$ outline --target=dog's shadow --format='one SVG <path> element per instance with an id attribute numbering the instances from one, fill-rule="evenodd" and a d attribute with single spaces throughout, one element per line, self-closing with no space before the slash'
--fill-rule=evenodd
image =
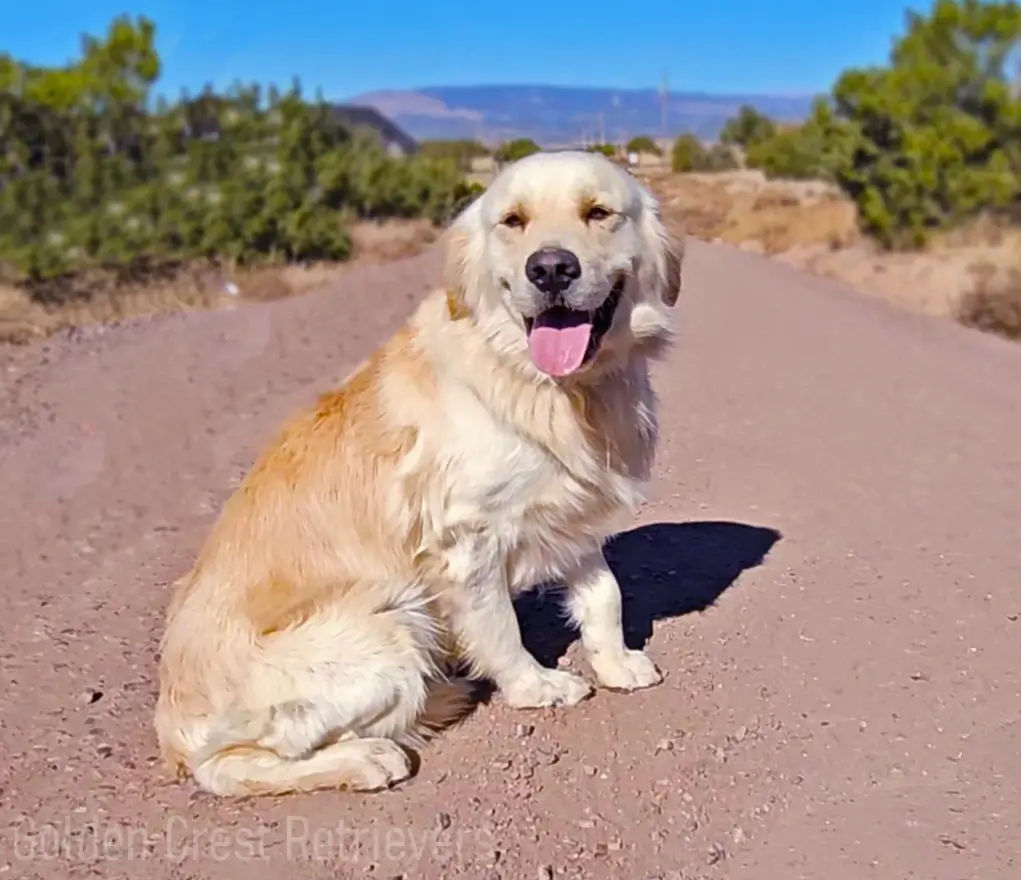
<path id="1" fill-rule="evenodd" d="M 782 534 L 771 528 L 726 521 L 700 521 L 683 523 L 658 523 L 642 526 L 616 536 L 605 548 L 605 556 L 622 589 L 625 640 L 629 648 L 642 649 L 652 634 L 654 621 L 677 617 L 712 606 L 745 570 L 760 565 Z M 544 665 L 554 667 L 579 635 L 565 616 L 562 590 L 548 587 L 519 597 L 516 606 L 526 648 Z"/>

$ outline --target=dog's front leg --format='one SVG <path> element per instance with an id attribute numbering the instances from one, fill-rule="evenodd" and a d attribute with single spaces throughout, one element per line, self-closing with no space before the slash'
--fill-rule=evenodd
<path id="1" fill-rule="evenodd" d="M 593 692 L 593 687 L 582 678 L 566 671 L 543 667 L 524 647 L 517 618 L 505 579 L 494 573 L 472 578 L 453 609 L 453 621 L 460 643 L 477 671 L 493 680 L 508 704 L 517 708 L 531 708 L 575 705 Z"/>
<path id="2" fill-rule="evenodd" d="M 600 551 L 586 557 L 565 579 L 568 595 L 568 606 L 572 616 L 580 629 L 582 642 L 593 670 L 600 684 L 609 688 L 632 690 L 651 686 L 660 682 L 662 677 L 652 661 L 641 651 L 627 649 L 623 638 L 621 595 L 618 583 Z"/>

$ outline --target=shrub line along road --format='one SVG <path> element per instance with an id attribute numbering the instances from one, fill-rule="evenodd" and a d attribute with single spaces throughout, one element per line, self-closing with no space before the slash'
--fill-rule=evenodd
<path id="1" fill-rule="evenodd" d="M 1021 347 L 945 322 L 904 313 L 751 254 L 693 242 L 679 312 L 680 345 L 657 370 L 665 439 L 651 501 L 609 552 L 626 591 L 629 639 L 643 641 L 668 676 L 661 687 L 629 696 L 603 692 L 573 711 L 513 712 L 494 700 L 424 751 L 419 776 L 398 790 L 368 797 L 336 794 L 230 803 L 164 779 L 153 765 L 154 656 L 170 581 L 187 567 L 218 507 L 282 418 L 347 371 L 392 329 L 440 273 L 436 251 L 398 263 L 352 268 L 331 290 L 233 311 L 173 316 L 81 331 L 0 355 L 0 571 L 0 876 L 140 878 L 419 877 L 530 877 L 1007 880 L 1021 869 L 1021 511 Z M 522 603 L 528 638 L 545 655 L 580 664 L 547 596 Z"/>

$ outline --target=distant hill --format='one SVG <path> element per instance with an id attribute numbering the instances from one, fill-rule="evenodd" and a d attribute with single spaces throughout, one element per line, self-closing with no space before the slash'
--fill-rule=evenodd
<path id="1" fill-rule="evenodd" d="M 601 130 L 608 141 L 643 134 L 660 137 L 662 117 L 660 95 L 656 89 L 639 90 L 561 87 L 538 85 L 483 85 L 450 87 L 428 87 L 413 91 L 375 91 L 351 98 L 349 102 L 374 106 L 417 139 L 476 138 L 495 144 L 514 137 L 530 137 L 545 146 L 598 140 Z M 814 96 L 742 95 L 691 93 L 669 93 L 665 133 L 671 138 L 682 132 L 692 132 L 704 139 L 715 139 L 726 120 L 734 116 L 742 104 L 749 104 L 779 121 L 797 122 L 807 116 Z"/>

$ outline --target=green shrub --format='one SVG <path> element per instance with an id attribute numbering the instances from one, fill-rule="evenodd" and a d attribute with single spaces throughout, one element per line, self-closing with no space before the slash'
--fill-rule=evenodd
<path id="1" fill-rule="evenodd" d="M 732 170 L 740 167 L 734 152 L 730 146 L 720 143 L 712 146 L 705 154 L 702 168 L 697 170 L 716 172 Z"/>
<path id="2" fill-rule="evenodd" d="M 87 38 L 81 59 L 62 68 L 32 68 L 0 55 L 0 271 L 44 299 L 60 296 L 60 289 L 81 291 L 79 279 L 104 269 L 122 278 L 148 275 L 161 266 L 181 266 L 196 259 L 245 264 L 344 260 L 352 251 L 344 221 L 351 218 L 425 217 L 441 224 L 474 194 L 461 175 L 456 156 L 391 158 L 374 136 L 350 131 L 323 100 L 305 101 L 297 80 L 284 96 L 271 88 L 266 102 L 259 87 L 236 86 L 222 95 L 207 87 L 194 100 L 184 96 L 175 105 L 149 99 L 159 68 L 151 22 L 115 19 L 103 39 Z"/>
<path id="3" fill-rule="evenodd" d="M 501 163 L 508 163 L 516 161 L 525 157 L 541 151 L 541 148 L 531 138 L 520 138 L 506 142 L 499 147 L 494 154 L 494 158 Z"/>
<path id="4" fill-rule="evenodd" d="M 887 65 L 845 71 L 838 79 L 830 96 L 817 100 L 808 119 L 798 128 L 771 132 L 760 114 L 745 110 L 725 128 L 724 139 L 746 146 L 746 163 L 773 177 L 824 178 L 837 184 L 855 201 L 863 230 L 888 248 L 910 248 L 924 245 L 934 231 L 957 225 L 983 212 L 1014 211 L 1021 196 L 1021 95 L 1015 87 L 1016 57 L 1021 49 L 1021 6 L 1015 2 L 980 2 L 976 0 L 937 0 L 927 14 L 908 13 L 906 32 L 896 40 Z"/>
<path id="5" fill-rule="evenodd" d="M 649 136 L 641 135 L 632 138 L 626 145 L 626 151 L 629 153 L 643 153 L 661 156 L 663 151 L 655 141 Z"/>
<path id="6" fill-rule="evenodd" d="M 827 166 L 825 145 L 817 134 L 811 120 L 803 126 L 777 132 L 771 138 L 754 144 L 747 149 L 745 156 L 746 167 L 761 169 L 769 178 L 782 178 L 798 180 L 823 179 L 832 177 L 834 169 Z"/>
<path id="7" fill-rule="evenodd" d="M 615 157 L 617 153 L 617 148 L 611 144 L 596 144 L 590 146 L 587 148 L 589 152 L 596 152 L 611 158 Z"/>
<path id="8" fill-rule="evenodd" d="M 420 143 L 420 155 L 425 158 L 444 160 L 452 161 L 460 171 L 465 172 L 471 171 L 473 160 L 490 156 L 490 151 L 478 140 L 459 139 L 461 140 L 425 140 Z"/>
<path id="9" fill-rule="evenodd" d="M 909 248 L 923 245 L 934 231 L 960 224 L 982 212 L 1010 210 L 1021 197 L 1021 97 L 1014 87 L 1015 58 L 1021 46 L 1021 6 L 1014 2 L 980 2 L 976 0 L 937 0 L 928 14 L 908 13 L 906 33 L 896 41 L 887 66 L 846 70 L 837 81 L 830 100 L 819 100 L 799 133 L 783 133 L 749 148 L 748 161 L 773 175 L 825 177 L 835 182 L 856 202 L 863 229 L 888 248 Z"/>
<path id="10" fill-rule="evenodd" d="M 720 137 L 720 143 L 748 148 L 771 138 L 776 134 L 776 126 L 770 118 L 750 105 L 743 105 L 739 110 L 737 116 L 727 121 L 722 130 Z"/>
<path id="11" fill-rule="evenodd" d="M 679 173 L 696 171 L 704 169 L 706 161 L 706 151 L 700 140 L 692 134 L 682 134 L 674 142 L 671 155 L 671 166 L 673 171 Z"/>
<path id="12" fill-rule="evenodd" d="M 685 134 L 678 137 L 673 146 L 671 157 L 671 167 L 674 172 L 715 172 L 729 170 L 739 167 L 733 151 L 728 145 L 717 144 L 707 149 L 697 137 L 691 134 Z"/>

